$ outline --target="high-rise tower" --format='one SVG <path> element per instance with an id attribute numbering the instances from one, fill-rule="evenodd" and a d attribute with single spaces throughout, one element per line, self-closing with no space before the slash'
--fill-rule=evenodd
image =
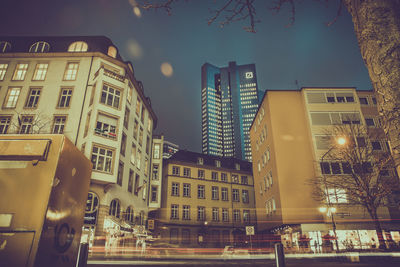
<path id="1" fill-rule="evenodd" d="M 236 62 L 229 62 L 229 66 L 220 68 L 207 63 L 202 66 L 202 153 L 213 155 L 236 158 L 251 161 L 251 152 L 249 134 L 249 130 L 253 119 L 259 104 L 255 64 L 241 65 L 236 65 Z"/>

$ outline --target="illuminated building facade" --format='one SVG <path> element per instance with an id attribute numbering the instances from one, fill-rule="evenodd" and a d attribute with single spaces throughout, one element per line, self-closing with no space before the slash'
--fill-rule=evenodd
<path id="1" fill-rule="evenodd" d="M 261 233 L 280 233 L 284 247 L 301 248 L 307 242 L 307 250 L 321 252 L 323 248 L 323 236 L 334 236 L 333 225 L 334 219 L 340 249 L 345 249 L 347 244 L 353 244 L 356 249 L 377 247 L 379 245 L 374 225 L 365 209 L 360 206 L 349 205 L 344 188 L 329 188 L 329 193 L 332 197 L 330 203 L 336 210 L 332 216 L 319 210 L 322 204 L 313 199 L 313 188 L 310 184 L 310 178 L 325 175 L 335 174 L 343 175 L 347 173 L 343 162 L 325 161 L 321 164 L 321 159 L 333 147 L 327 140 L 327 132 L 337 125 L 350 123 L 368 127 L 370 131 L 383 131 L 379 127 L 379 122 L 375 96 L 371 91 L 358 91 L 354 88 L 303 88 L 299 90 L 269 90 L 265 93 L 250 130 L 250 135 L 253 159 L 253 169 L 258 228 Z M 378 209 L 378 215 L 382 223 L 386 240 L 400 241 L 399 227 L 390 223 L 392 208 L 390 203 Z M 384 136 L 379 140 L 365 138 L 367 144 L 379 153 L 388 149 Z M 385 175 L 390 179 L 397 179 L 394 171 L 388 171 Z M 327 166 L 323 173 L 320 166 Z"/>
<path id="2" fill-rule="evenodd" d="M 106 248 L 118 246 L 121 236 L 129 237 L 145 225 L 148 211 L 147 199 L 152 148 L 152 133 L 157 123 L 157 118 L 151 106 L 149 98 L 145 96 L 143 84 L 135 78 L 132 63 L 123 61 L 111 39 L 101 36 L 81 36 L 59 37 L 42 37 L 0 37 L 0 134 L 63 134 L 90 159 L 93 165 L 90 190 L 87 203 L 85 222 L 85 234 L 89 235 L 91 245 L 94 235 L 106 237 L 101 239 Z"/>
<path id="3" fill-rule="evenodd" d="M 256 226 L 256 213 L 254 207 L 254 186 L 251 166 L 250 162 L 232 158 L 225 158 L 187 151 L 180 150 L 170 158 L 164 161 L 163 168 L 161 208 L 156 220 L 156 233 L 165 242 L 181 244 L 190 247 L 222 247 L 233 243 L 242 244 L 249 240 L 245 233 L 245 226 Z"/>
<path id="4" fill-rule="evenodd" d="M 220 68 L 207 63 L 203 65 L 201 70 L 202 120 L 202 152 L 206 154 L 227 157 L 231 157 L 251 161 L 251 151 L 249 133 L 250 126 L 258 107 L 259 102 L 256 69 L 254 64 L 242 65 L 236 65 L 236 62 L 229 62 L 229 66 Z"/>

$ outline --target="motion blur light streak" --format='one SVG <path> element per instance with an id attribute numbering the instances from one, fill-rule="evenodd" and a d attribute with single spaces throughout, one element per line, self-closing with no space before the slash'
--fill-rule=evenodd
<path id="1" fill-rule="evenodd" d="M 170 63 L 166 62 L 165 62 L 161 64 L 161 71 L 163 75 L 167 77 L 171 77 L 173 74 L 173 69 Z"/>

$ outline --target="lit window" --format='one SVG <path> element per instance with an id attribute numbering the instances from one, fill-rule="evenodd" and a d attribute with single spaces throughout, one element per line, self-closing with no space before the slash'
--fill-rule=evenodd
<path id="1" fill-rule="evenodd" d="M 242 190 L 242 202 L 245 203 L 249 203 L 249 194 L 248 190 Z"/>
<path id="2" fill-rule="evenodd" d="M 0 53 L 5 53 L 10 51 L 11 49 L 11 45 L 10 43 L 5 41 L 1 41 L 0 44 Z"/>
<path id="3" fill-rule="evenodd" d="M 13 87 L 8 89 L 7 93 L 3 106 L 5 108 L 15 108 L 18 100 L 21 88 L 17 87 Z"/>
<path id="4" fill-rule="evenodd" d="M 119 108 L 121 93 L 119 90 L 113 88 L 108 86 L 109 85 L 103 85 L 101 98 L 100 101 L 102 103 L 115 108 Z"/>
<path id="5" fill-rule="evenodd" d="M 29 92 L 29 94 L 26 101 L 25 107 L 28 108 L 36 108 L 38 103 L 41 92 L 41 89 L 39 88 L 31 88 Z"/>
<path id="6" fill-rule="evenodd" d="M 4 80 L 5 75 L 8 67 L 8 64 L 4 63 L 0 63 L 0 81 Z"/>
<path id="7" fill-rule="evenodd" d="M 46 74 L 47 74 L 48 64 L 46 63 L 38 63 L 36 65 L 32 80 L 42 81 L 45 80 Z"/>
<path id="8" fill-rule="evenodd" d="M 69 62 L 66 67 L 63 79 L 66 80 L 76 80 L 77 73 L 79 64 L 75 62 Z"/>
<path id="9" fill-rule="evenodd" d="M 109 215 L 119 218 L 120 218 L 120 203 L 118 199 L 113 199 L 110 204 Z"/>
<path id="10" fill-rule="evenodd" d="M 33 116 L 22 116 L 20 120 L 21 122 L 19 130 L 19 134 L 28 134 L 32 133 L 33 123 Z"/>
<path id="11" fill-rule="evenodd" d="M 70 88 L 62 88 L 60 94 L 59 100 L 58 103 L 58 107 L 61 108 L 66 108 L 70 106 L 70 103 L 72 95 L 72 89 Z"/>
<path id="12" fill-rule="evenodd" d="M 204 179 L 205 178 L 205 174 L 204 170 L 198 170 L 198 178 L 200 179 Z"/>
<path id="13" fill-rule="evenodd" d="M 243 210 L 243 221 L 246 222 L 250 222 L 250 211 L 248 210 Z"/>
<path id="14" fill-rule="evenodd" d="M 0 134 L 6 134 L 8 130 L 11 123 L 11 116 L 0 116 Z"/>
<path id="15" fill-rule="evenodd" d="M 203 165 L 204 163 L 203 158 L 198 157 L 200 158 L 197 159 L 197 163 L 200 165 Z"/>
<path id="16" fill-rule="evenodd" d="M 107 54 L 111 57 L 116 58 L 117 54 L 117 50 L 114 46 L 110 46 L 109 45 Z"/>
<path id="17" fill-rule="evenodd" d="M 91 159 L 93 166 L 93 170 L 101 171 L 109 173 L 112 173 L 112 165 L 113 155 L 114 151 L 111 149 L 95 146 L 93 146 Z"/>
<path id="18" fill-rule="evenodd" d="M 69 52 L 86 52 L 88 50 L 88 46 L 86 42 L 80 41 L 78 41 L 73 43 L 69 46 L 68 51 Z"/>
<path id="19" fill-rule="evenodd" d="M 41 41 L 35 43 L 30 47 L 29 52 L 32 53 L 44 53 L 49 52 L 50 48 L 50 46 L 47 42 Z"/>
<path id="20" fill-rule="evenodd" d="M 24 80 L 28 67 L 28 64 L 26 63 L 21 63 L 17 64 L 14 72 L 12 80 L 16 80 L 20 81 Z"/>
<path id="21" fill-rule="evenodd" d="M 55 134 L 62 134 L 64 133 L 64 129 L 66 121 L 66 116 L 55 116 L 53 122 L 52 133 Z"/>

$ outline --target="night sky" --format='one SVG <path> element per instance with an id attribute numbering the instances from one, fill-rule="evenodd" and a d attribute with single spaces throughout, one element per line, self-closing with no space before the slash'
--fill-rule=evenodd
<path id="1" fill-rule="evenodd" d="M 118 48 L 124 60 L 133 62 L 136 78 L 143 82 L 146 95 L 151 98 L 153 108 L 158 116 L 158 126 L 154 133 L 163 133 L 166 139 L 178 144 L 181 148 L 201 152 L 201 105 L 200 92 L 201 65 L 207 62 L 220 67 L 227 66 L 229 61 L 236 61 L 239 65 L 252 63 L 256 64 L 259 89 L 297 89 L 296 79 L 299 87 L 342 87 L 349 86 L 364 90 L 372 88 L 367 70 L 362 61 L 350 16 L 345 10 L 336 23 L 329 27 L 325 24 L 335 18 L 339 0 L 330 2 L 329 6 L 315 1 L 302 1 L 297 5 L 295 25 L 286 28 L 290 15 L 288 5 L 277 15 L 268 9 L 270 1 L 260 1 L 257 11 L 258 17 L 262 22 L 256 25 L 257 34 L 245 32 L 241 27 L 248 26 L 241 22 L 230 24 L 221 29 L 217 23 L 207 26 L 207 21 L 211 16 L 209 8 L 213 6 L 214 0 L 203 0 L 181 1 L 174 7 L 172 16 L 168 16 L 164 11 L 142 11 L 140 16 L 135 14 L 128 0 L 1 0 L 0 19 L 0 35 L 103 35 L 109 37 Z M 166 75 L 161 72 L 161 66 L 165 62 L 172 66 L 172 76 L 166 68 Z M 222 5 L 223 1 L 218 0 L 216 5 Z"/>

